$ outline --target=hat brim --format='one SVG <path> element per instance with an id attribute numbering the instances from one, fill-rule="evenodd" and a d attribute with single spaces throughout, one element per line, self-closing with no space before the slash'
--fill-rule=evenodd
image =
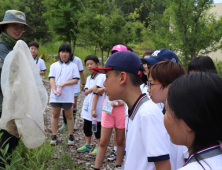
<path id="1" fill-rule="evenodd" d="M 153 66 L 154 65 L 158 63 L 159 62 L 161 62 L 154 58 L 149 57 L 151 58 L 142 58 L 141 60 L 146 62 Z"/>
<path id="2" fill-rule="evenodd" d="M 0 28 L 2 24 L 3 25 L 13 23 L 17 23 L 26 25 L 27 28 L 26 32 L 29 33 L 34 32 L 33 28 L 27 24 L 26 23 L 14 20 L 9 20 L 11 21 L 4 21 L 0 22 Z"/>
<path id="3" fill-rule="evenodd" d="M 112 68 L 93 68 L 91 69 L 99 73 L 105 74 L 107 70 L 112 70 Z"/>

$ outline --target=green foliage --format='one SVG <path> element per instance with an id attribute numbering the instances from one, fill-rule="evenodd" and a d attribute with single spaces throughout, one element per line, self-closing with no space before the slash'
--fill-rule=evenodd
<path id="1" fill-rule="evenodd" d="M 79 33 L 78 24 L 79 18 L 82 11 L 82 7 L 79 2 L 80 1 L 66 0 L 43 0 L 43 4 L 49 9 L 44 13 L 44 17 L 47 19 L 47 23 L 49 26 L 50 30 L 59 36 L 59 40 L 65 41 L 70 43 L 69 44 L 71 45 L 73 41 L 74 47 L 76 42 L 78 31 Z"/>
<path id="2" fill-rule="evenodd" d="M 212 0 L 167 0 L 167 8 L 162 16 L 154 13 L 150 13 L 150 17 L 152 22 L 148 28 L 149 35 L 155 46 L 155 49 L 162 48 L 169 48 L 177 52 L 183 57 L 183 62 L 186 66 L 190 60 L 195 57 L 201 54 L 207 54 L 210 52 L 215 51 L 222 48 L 222 44 L 220 42 L 222 35 L 222 16 L 217 21 L 215 14 L 210 14 L 208 9 L 212 8 Z"/>
<path id="3" fill-rule="evenodd" d="M 218 75 L 222 77 L 222 61 L 220 61 L 216 59 L 214 62 L 215 66 L 217 70 Z"/>
<path id="4" fill-rule="evenodd" d="M 34 30 L 34 32 L 32 33 L 24 33 L 24 34 L 21 39 L 28 43 L 35 40 L 41 42 L 41 43 L 45 43 L 51 40 L 52 36 L 52 34 L 47 30 L 49 30 L 47 25 L 45 23 L 46 19 L 42 17 L 42 13 L 48 10 L 47 9 L 42 3 L 42 0 L 31 0 L 33 1 L 27 0 L 20 1 L 18 0 L 0 0 L 1 11 L 0 12 L 0 18 L 3 18 L 5 14 L 6 11 L 12 9 L 21 11 L 25 13 L 26 17 L 26 23 L 30 25 Z"/>

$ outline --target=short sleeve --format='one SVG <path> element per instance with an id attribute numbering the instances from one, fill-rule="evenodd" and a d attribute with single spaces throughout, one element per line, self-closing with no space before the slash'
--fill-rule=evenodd
<path id="1" fill-rule="evenodd" d="M 157 116 L 154 114 L 146 114 L 146 113 L 142 115 L 140 119 L 141 123 L 141 129 L 143 144 L 145 148 L 148 162 L 154 162 L 166 160 L 170 159 L 169 155 L 170 153 L 169 139 L 167 135 L 167 133 L 162 120 Z"/>
<path id="2" fill-rule="evenodd" d="M 73 69 L 73 70 L 72 74 L 73 72 L 72 77 L 74 79 L 80 79 L 80 77 L 78 69 L 75 63 Z"/>
<path id="3" fill-rule="evenodd" d="M 40 71 L 45 71 L 46 70 L 46 66 L 45 65 L 44 60 L 41 59 Z"/>
<path id="4" fill-rule="evenodd" d="M 51 78 L 55 78 L 56 74 L 55 71 L 54 67 L 55 69 L 55 64 L 53 64 L 50 66 L 50 70 L 48 78 L 49 76 L 49 80 Z"/>
<path id="5" fill-rule="evenodd" d="M 103 86 L 105 79 L 106 79 L 105 74 L 100 74 L 97 79 L 96 83 L 97 87 L 105 87 Z"/>
<path id="6" fill-rule="evenodd" d="M 84 70 L 83 63 L 82 65 L 82 60 L 81 59 L 77 57 L 78 59 L 78 63 L 77 64 L 79 71 L 80 72 Z"/>

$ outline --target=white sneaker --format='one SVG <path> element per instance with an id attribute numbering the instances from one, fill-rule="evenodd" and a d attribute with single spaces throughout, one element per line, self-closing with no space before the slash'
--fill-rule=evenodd
<path id="1" fill-rule="evenodd" d="M 75 130 L 79 129 L 77 128 L 77 124 L 76 121 L 78 120 L 75 120 L 74 126 L 74 130 Z"/>
<path id="2" fill-rule="evenodd" d="M 69 146 L 74 145 L 74 136 L 72 135 L 70 135 L 68 140 L 68 144 Z"/>
<path id="3" fill-rule="evenodd" d="M 52 135 L 50 144 L 52 145 L 56 145 L 57 141 L 57 136 L 56 135 Z"/>
<path id="4" fill-rule="evenodd" d="M 67 129 L 66 123 L 65 125 L 63 122 L 62 126 L 57 130 L 62 131 L 63 129 Z"/>
<path id="5" fill-rule="evenodd" d="M 122 167 L 115 167 L 115 170 L 122 170 Z"/>

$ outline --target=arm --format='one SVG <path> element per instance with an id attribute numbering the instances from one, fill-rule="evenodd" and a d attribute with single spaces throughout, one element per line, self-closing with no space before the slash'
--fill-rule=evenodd
<path id="1" fill-rule="evenodd" d="M 92 92 L 94 91 L 95 93 L 97 90 L 97 86 L 96 85 L 94 86 L 89 89 L 85 89 L 85 95 L 87 95 Z"/>
<path id="2" fill-rule="evenodd" d="M 80 75 L 82 84 L 82 86 L 81 90 L 82 92 L 85 86 L 85 82 L 86 84 L 84 74 L 82 70 L 80 73 L 79 71 Z M 84 85 L 83 86 L 83 84 L 84 84 Z"/>
<path id="3" fill-rule="evenodd" d="M 97 92 L 98 95 L 102 95 L 105 91 L 105 87 L 100 87 L 102 88 L 98 88 L 96 92 Z"/>
<path id="4" fill-rule="evenodd" d="M 155 166 L 156 166 L 156 170 L 164 170 L 162 169 L 167 170 L 171 170 L 171 165 L 170 160 L 164 160 L 162 161 L 154 162 Z"/>
<path id="5" fill-rule="evenodd" d="M 72 80 L 64 82 L 59 86 L 62 87 L 70 85 L 73 85 L 78 83 L 78 79 L 72 79 Z"/>
<path id="6" fill-rule="evenodd" d="M 97 116 L 97 115 L 95 111 L 96 106 L 99 98 L 99 95 L 95 94 L 94 93 L 92 107 L 91 112 L 92 110 L 92 115 L 95 119 Z"/>
<path id="7" fill-rule="evenodd" d="M 56 89 L 55 78 L 50 78 L 50 85 L 54 94 L 56 95 L 57 93 L 56 94 Z"/>
<path id="8" fill-rule="evenodd" d="M 40 71 L 39 74 L 43 76 L 44 75 L 46 74 L 46 71 Z"/>

